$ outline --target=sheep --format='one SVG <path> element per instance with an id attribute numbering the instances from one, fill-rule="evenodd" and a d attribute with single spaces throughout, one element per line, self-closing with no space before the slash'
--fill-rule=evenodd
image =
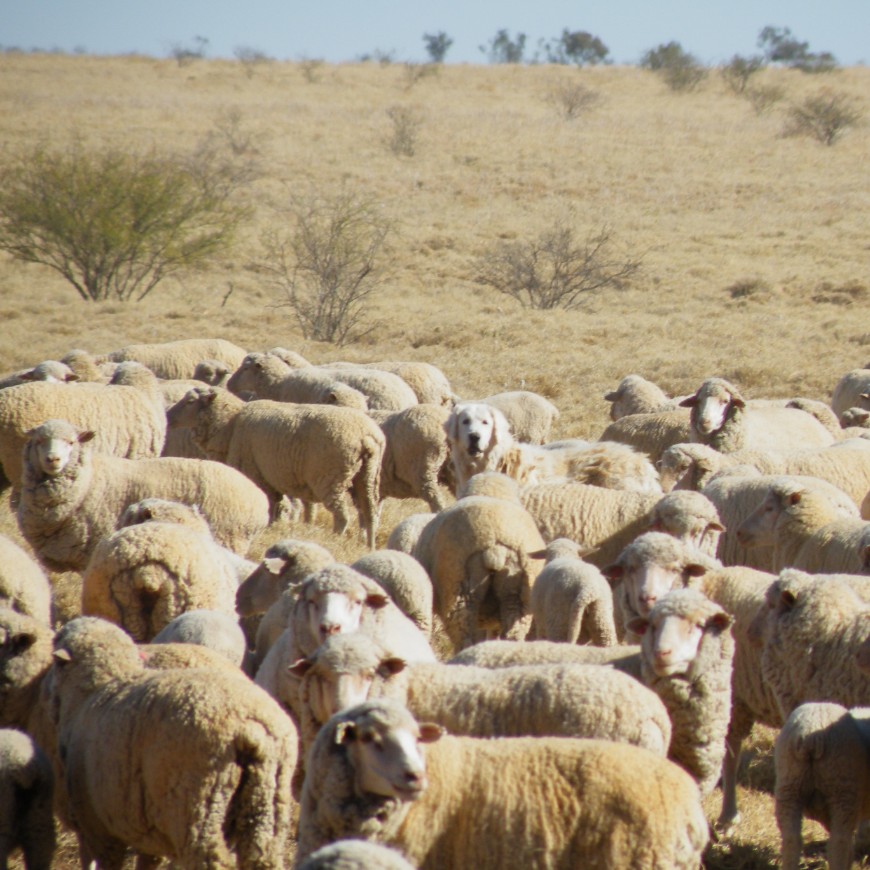
<path id="1" fill-rule="evenodd" d="M 385 438 L 379 427 L 366 415 L 354 409 L 311 405 L 298 405 L 262 400 L 245 403 L 227 391 L 218 388 L 202 387 L 190 391 L 166 413 L 171 428 L 192 428 L 194 440 L 210 458 L 221 459 L 247 476 L 269 495 L 273 518 L 282 495 L 323 503 L 333 516 L 333 530 L 338 534 L 345 533 L 349 522 L 348 495 L 350 491 L 370 548 L 374 548 L 382 457 L 385 449 Z"/>
<path id="2" fill-rule="evenodd" d="M 811 575 L 795 569 L 784 569 L 766 591 L 765 598 L 749 628 L 749 637 L 761 650 L 762 675 L 776 702 L 783 720 L 800 704 L 809 701 L 830 701 L 849 707 L 861 705 L 870 691 L 870 677 L 860 669 L 855 653 L 867 637 L 870 592 L 870 578 L 845 575 Z"/>
<path id="3" fill-rule="evenodd" d="M 210 386 L 214 386 L 225 387 L 233 368 L 218 360 L 212 359 L 206 359 L 197 363 L 192 378 L 203 382 Z"/>
<path id="4" fill-rule="evenodd" d="M 624 550 L 617 563 L 605 569 L 605 574 L 620 587 L 614 592 L 623 616 L 629 626 L 635 615 L 647 615 L 658 599 L 673 589 L 688 586 L 698 589 L 733 616 L 736 647 L 734 659 L 732 708 L 726 742 L 728 748 L 723 769 L 723 803 L 718 826 L 726 830 L 739 819 L 736 796 L 736 774 L 742 743 L 749 735 L 755 722 L 775 727 L 781 724 L 782 718 L 772 692 L 763 682 L 761 674 L 761 654 L 750 641 L 750 628 L 774 575 L 743 567 L 723 567 L 687 545 L 662 533 L 650 532 L 639 537 Z"/>
<path id="5" fill-rule="evenodd" d="M 236 609 L 240 616 L 245 617 L 264 613 L 281 598 L 281 593 L 290 587 L 299 585 L 310 574 L 336 561 L 333 556 L 326 548 L 316 543 L 295 539 L 281 539 L 268 547 L 258 565 L 239 586 L 236 596 Z"/>
<path id="6" fill-rule="evenodd" d="M 317 731 L 335 712 L 372 698 L 389 698 L 406 706 L 416 718 L 437 723 L 452 734 L 481 737 L 554 736 L 597 738 L 642 746 L 663 757 L 671 743 L 671 721 L 666 708 L 656 695 L 632 677 L 611 668 L 571 664 L 494 669 L 433 663 L 419 663 L 409 666 L 400 658 L 390 656 L 370 638 L 357 632 L 329 637 L 312 655 L 293 664 L 292 670 L 300 679 L 301 736 L 303 749 L 307 750 Z"/>
<path id="7" fill-rule="evenodd" d="M 416 393 L 399 375 L 385 370 L 352 364 L 338 365 L 325 364 L 312 369 L 361 393 L 366 399 L 368 408 L 372 410 L 399 411 L 417 404 L 418 400 Z M 307 373 L 310 369 L 302 369 L 298 372 Z"/>
<path id="8" fill-rule="evenodd" d="M 482 496 L 466 497 L 441 512 L 423 529 L 413 554 L 433 580 L 435 611 L 443 621 L 450 640 L 457 649 L 474 643 L 481 629 L 497 631 L 502 638 L 521 640 L 528 634 L 531 621 L 529 594 L 543 560 L 529 555 L 544 549 L 544 542 L 531 515 L 521 505 L 501 499 Z"/>
<path id="9" fill-rule="evenodd" d="M 51 587 L 48 579 L 40 566 L 24 550 L 8 537 L 0 534 L 0 606 L 10 608 L 39 620 L 47 625 L 51 625 Z"/>
<path id="10" fill-rule="evenodd" d="M 546 563 L 533 584 L 530 601 L 535 637 L 542 639 L 572 643 L 591 643 L 597 646 L 609 646 L 618 642 L 614 623 L 612 594 L 606 579 L 596 567 L 581 560 L 582 550 L 575 542 L 563 537 L 548 543 L 545 552 L 532 555 L 544 556 Z"/>
<path id="11" fill-rule="evenodd" d="M 435 366 L 428 363 L 415 361 L 382 361 L 367 363 L 331 363 L 319 368 L 351 367 L 361 369 L 373 369 L 383 371 L 400 377 L 413 391 L 419 403 L 433 404 L 450 409 L 455 398 L 448 380 L 442 371 Z"/>
<path id="12" fill-rule="evenodd" d="M 42 382 L 26 383 L 0 391 L 0 465 L 15 491 L 20 488 L 22 480 L 22 453 L 30 431 L 48 419 L 63 418 L 82 429 L 91 429 L 98 433 L 94 448 L 108 454 L 132 460 L 160 456 L 166 433 L 166 418 L 156 381 L 152 376 L 153 390 L 137 388 L 130 386 L 87 383 L 60 383 Z"/>
<path id="13" fill-rule="evenodd" d="M 162 379 L 176 379 L 193 378 L 196 365 L 203 360 L 217 360 L 233 370 L 240 365 L 246 354 L 244 349 L 226 340 L 213 338 L 206 339 L 186 339 L 154 344 L 133 344 L 105 354 L 104 361 L 119 362 L 131 360 L 142 363 Z"/>
<path id="14" fill-rule="evenodd" d="M 392 549 L 411 555 L 416 545 L 423 528 L 435 517 L 436 513 L 415 513 L 405 517 L 393 528 L 388 537 L 386 545 L 388 549 Z"/>
<path id="15" fill-rule="evenodd" d="M 117 365 L 110 362 L 98 363 L 96 357 L 84 349 L 72 349 L 60 358 L 60 362 L 68 366 L 74 373 L 79 381 L 97 383 L 108 383 Z"/>
<path id="16" fill-rule="evenodd" d="M 0 378 L 0 390 L 27 382 L 44 381 L 60 383 L 64 383 L 76 381 L 78 377 L 69 366 L 59 361 L 47 360 L 27 369 L 20 370 Z"/>
<path id="17" fill-rule="evenodd" d="M 178 428 L 170 428 L 167 420 L 167 431 L 161 456 L 171 456 L 183 458 L 208 458 L 200 446 L 195 443 L 192 432 L 188 429 Z M 167 411 L 176 403 L 191 389 L 202 384 L 193 378 L 182 380 L 160 381 L 160 388 L 165 411 Z"/>
<path id="18" fill-rule="evenodd" d="M 54 782 L 50 761 L 30 737 L 17 729 L 0 729 L 0 866 L 6 869 L 11 853 L 20 846 L 26 870 L 50 870 L 56 843 L 52 806 Z"/>
<path id="19" fill-rule="evenodd" d="M 521 504 L 520 486 L 514 478 L 504 473 L 493 471 L 481 471 L 469 478 L 466 482 L 457 492 L 457 498 L 459 499 L 471 496 L 484 496 L 503 499 L 517 504 Z"/>
<path id="20" fill-rule="evenodd" d="M 376 582 L 347 566 L 336 563 L 313 572 L 297 589 L 285 592 L 285 599 L 289 599 L 289 617 L 284 631 L 268 651 L 255 675 L 255 681 L 281 702 L 298 719 L 299 680 L 289 669 L 289 665 L 310 654 L 329 636 L 342 632 L 361 631 L 375 638 L 391 653 L 411 661 L 435 661 L 435 656 L 425 636 L 399 609 Z"/>
<path id="21" fill-rule="evenodd" d="M 703 796 L 709 794 L 719 781 L 726 752 L 726 738 L 731 717 L 732 670 L 735 648 L 731 630 L 733 619 L 723 608 L 696 589 L 677 589 L 667 594 L 654 605 L 647 616 L 633 618 L 630 625 L 633 632 L 641 635 L 641 663 L 643 680 L 663 701 L 670 716 L 675 738 L 670 745 L 668 756 L 696 778 Z"/>
<path id="22" fill-rule="evenodd" d="M 650 527 L 650 531 L 660 531 L 670 535 L 710 556 L 715 558 L 721 536 L 725 529 L 716 506 L 704 494 L 688 490 L 676 490 L 662 497 L 653 508 Z"/>
<path id="23" fill-rule="evenodd" d="M 571 481 L 563 481 L 536 485 L 524 488 L 521 495 L 523 505 L 533 518 L 543 538 L 550 541 L 560 537 L 569 538 L 577 543 L 586 551 L 585 560 L 600 568 L 611 563 L 626 544 L 649 527 L 651 510 L 658 500 L 657 495 L 606 489 Z"/>
<path id="24" fill-rule="evenodd" d="M 732 453 L 742 449 L 759 450 L 777 450 L 829 445 L 835 440 L 831 432 L 812 415 L 799 409 L 777 406 L 749 407 L 734 384 L 722 378 L 706 379 L 695 394 L 681 401 L 680 405 L 691 409 L 691 440 L 706 444 L 724 453 Z"/>
<path id="25" fill-rule="evenodd" d="M 244 633 L 236 620 L 231 616 L 219 611 L 204 609 L 193 609 L 179 615 L 160 630 L 151 640 L 151 644 L 194 644 L 217 652 L 237 667 L 243 666 L 247 651 Z"/>
<path id="26" fill-rule="evenodd" d="M 335 842 L 316 850 L 297 866 L 299 870 L 375 870 L 415 870 L 400 854 L 388 847 L 358 839 L 347 839 Z"/>
<path id="27" fill-rule="evenodd" d="M 773 483 L 764 498 L 752 514 L 747 517 L 737 530 L 738 539 L 744 546 L 751 547 L 755 544 L 773 546 L 773 565 L 775 572 L 787 567 L 795 567 L 810 573 L 841 573 L 862 574 L 867 568 L 867 555 L 870 550 L 870 523 L 857 518 L 843 518 L 835 504 L 821 492 L 806 487 L 792 480 L 786 479 Z"/>
<path id="28" fill-rule="evenodd" d="M 324 844 L 343 837 L 361 837 L 397 847 L 413 865 L 425 870 L 447 867 L 496 867 L 565 868 L 578 866 L 643 867 L 658 870 L 697 867 L 709 835 L 696 784 L 681 769 L 645 749 L 606 741 L 559 738 L 505 738 L 494 740 L 465 737 L 441 737 L 441 729 L 429 723 L 419 725 L 404 708 L 384 700 L 371 701 L 335 715 L 321 730 L 312 749 L 301 804 L 297 861 Z M 559 794 L 560 811 L 554 814 L 552 796 Z M 637 787 L 639 769 L 643 771 L 644 788 Z M 481 836 L 490 830 L 499 832 L 497 837 Z M 419 743 L 428 743 L 424 759 Z"/>
<path id="29" fill-rule="evenodd" d="M 235 613 L 237 578 L 232 566 L 211 538 L 184 525 L 150 522 L 121 529 L 98 541 L 84 573 L 82 587 L 82 614 L 99 616 L 120 626 L 139 642 L 147 642 L 183 612 L 195 609 L 217 610 L 232 617 Z"/>
<path id="30" fill-rule="evenodd" d="M 227 381 L 227 389 L 239 396 L 242 392 L 249 392 L 261 399 L 270 399 L 278 401 L 338 405 L 364 411 L 368 408 L 366 397 L 360 392 L 314 367 L 293 370 L 275 355 L 252 353 L 247 355 Z"/>
<path id="31" fill-rule="evenodd" d="M 803 397 L 799 397 L 788 400 L 784 407 L 799 409 L 814 416 L 831 434 L 835 441 L 842 439 L 842 428 L 838 418 L 829 405 L 823 402 Z"/>
<path id="32" fill-rule="evenodd" d="M 447 501 L 438 484 L 447 483 L 445 467 L 449 459 L 449 450 L 444 428 L 449 413 L 442 405 L 418 404 L 397 412 L 371 411 L 370 415 L 382 429 L 386 440 L 382 463 L 380 490 L 380 498 L 419 498 L 427 502 L 429 509 L 436 512 L 446 506 Z"/>
<path id="33" fill-rule="evenodd" d="M 241 674 L 217 669 L 146 670 L 135 644 L 119 628 L 96 618 L 79 617 L 66 624 L 55 639 L 51 697 L 57 714 L 58 742 L 72 826 L 78 835 L 83 863 L 93 860 L 106 867 L 120 867 L 127 847 L 145 856 L 170 858 L 187 867 L 231 866 L 233 851 L 241 866 L 283 868 L 290 829 L 290 778 L 295 763 L 296 735 L 294 727 L 274 701 Z"/>
<path id="34" fill-rule="evenodd" d="M 392 600 L 428 639 L 432 632 L 433 600 L 434 593 L 431 580 L 422 565 L 410 555 L 387 549 L 372 552 L 353 562 L 350 567 L 373 580 L 387 592 Z"/>
<path id="35" fill-rule="evenodd" d="M 782 840 L 782 870 L 798 870 L 802 851 L 801 827 L 803 814 L 822 823 L 829 832 L 827 859 L 830 870 L 847 870 L 853 865 L 854 835 L 860 821 L 870 818 L 870 708 L 855 707 L 851 710 L 834 703 L 805 703 L 796 708 L 789 716 L 775 741 L 774 754 L 776 774 L 775 813 Z"/>
<path id="36" fill-rule="evenodd" d="M 648 456 L 653 462 L 657 462 L 665 451 L 672 445 L 688 441 L 691 437 L 689 412 L 680 408 L 651 413 L 631 414 L 620 418 L 609 424 L 602 432 L 600 440 L 622 443 L 630 446 Z"/>
<path id="37" fill-rule="evenodd" d="M 858 407 L 851 407 L 840 414 L 840 422 L 843 429 L 870 429 L 870 408 Z M 869 407 L 870 405 L 870 393 L 868 393 L 865 398 Z M 865 433 L 859 433 L 860 436 Z"/>
<path id="38" fill-rule="evenodd" d="M 741 451 L 728 455 L 719 453 L 703 445 L 676 445 L 664 453 L 659 468 L 663 486 L 667 490 L 675 488 L 704 489 L 716 474 L 724 473 L 752 473 L 735 465 L 749 466 L 764 475 L 808 476 L 824 480 L 848 495 L 858 507 L 870 485 L 870 447 L 861 440 L 849 439 L 830 446 L 786 452 Z"/>
<path id="39" fill-rule="evenodd" d="M 620 382 L 616 390 L 605 393 L 603 398 L 611 403 L 610 414 L 610 420 L 615 421 L 628 415 L 654 413 L 661 410 L 669 409 L 672 400 L 654 383 L 636 374 L 631 374 L 624 377 Z"/>
<path id="40" fill-rule="evenodd" d="M 832 395 L 831 406 L 835 414 L 839 417 L 847 410 L 853 407 L 870 408 L 870 364 L 862 368 L 853 370 L 842 376 L 835 386 Z"/>
<path id="41" fill-rule="evenodd" d="M 158 496 L 198 505 L 209 523 L 216 541 L 240 554 L 245 552 L 254 536 L 268 525 L 268 500 L 263 492 L 235 469 L 207 460 L 164 458 L 145 460 L 130 460 L 96 453 L 86 445 L 95 437 L 92 430 L 81 430 L 63 420 L 50 420 L 31 431 L 25 453 L 25 479 L 18 510 L 18 520 L 21 531 L 44 565 L 61 570 L 83 570 L 98 540 L 110 534 L 126 507 L 146 496 Z"/>
<path id="42" fill-rule="evenodd" d="M 500 393 L 487 396 L 479 401 L 490 405 L 500 411 L 506 417 L 511 432 L 515 439 L 521 442 L 536 445 L 543 445 L 548 441 L 551 428 L 560 416 L 559 409 L 544 397 L 531 391 L 520 390 Z"/>

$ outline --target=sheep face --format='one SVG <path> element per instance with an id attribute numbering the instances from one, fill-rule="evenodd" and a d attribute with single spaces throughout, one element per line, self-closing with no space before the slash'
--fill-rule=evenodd
<path id="1" fill-rule="evenodd" d="M 764 546 L 772 546 L 775 542 L 775 533 L 778 522 L 784 513 L 791 507 L 799 504 L 803 496 L 802 490 L 790 488 L 786 489 L 778 487 L 772 487 L 758 506 L 740 525 L 737 530 L 737 538 L 740 544 L 747 547 Z"/>
<path id="2" fill-rule="evenodd" d="M 354 632 L 359 628 L 364 608 L 377 609 L 386 605 L 389 600 L 385 594 L 372 593 L 362 584 L 342 584 L 341 588 L 332 587 L 328 584 L 320 584 L 316 580 L 306 582 L 300 596 L 300 605 L 305 608 L 304 615 L 311 635 L 321 643 L 334 634 Z"/>
<path id="3" fill-rule="evenodd" d="M 656 464 L 659 475 L 660 484 L 663 492 L 668 493 L 675 489 L 687 488 L 690 484 L 689 474 L 693 464 L 692 458 L 678 445 L 666 449 Z"/>
<path id="4" fill-rule="evenodd" d="M 696 406 L 695 417 L 695 424 L 698 431 L 703 434 L 709 435 L 719 431 L 725 423 L 731 403 L 731 396 L 726 393 L 717 393 L 700 398 Z"/>
<path id="5" fill-rule="evenodd" d="M 202 388 L 194 387 L 166 411 L 167 423 L 170 428 L 192 428 L 196 426 L 199 420 L 200 413 L 216 399 L 216 393 L 210 388 L 206 387 Z"/>
<path id="6" fill-rule="evenodd" d="M 237 395 L 247 392 L 257 393 L 262 387 L 263 370 L 265 365 L 265 358 L 263 354 L 253 353 L 247 355 L 238 368 L 229 378 L 226 384 L 227 389 Z"/>
<path id="7" fill-rule="evenodd" d="M 359 721 L 340 722 L 336 730 L 336 742 L 345 745 L 356 775 L 356 791 L 410 802 L 419 797 L 428 785 L 424 757 L 420 744 L 437 740 L 443 732 L 438 725 L 419 724 L 408 714 L 404 722 L 366 719 Z"/>
<path id="8" fill-rule="evenodd" d="M 727 629 L 732 623 L 731 617 L 723 610 L 714 605 L 694 590 L 680 590 L 667 595 L 659 605 L 653 608 L 648 618 L 638 617 L 630 621 L 629 628 L 641 637 L 642 655 L 655 674 L 660 677 L 682 676 L 690 674 L 700 654 L 704 637 L 708 633 L 719 633 Z"/>
<path id="9" fill-rule="evenodd" d="M 46 477 L 55 477 L 62 473 L 76 454 L 79 444 L 85 443 L 93 439 L 96 434 L 92 431 L 80 431 L 66 421 L 50 420 L 28 433 L 28 441 L 25 447 L 25 454 L 33 468 Z"/>

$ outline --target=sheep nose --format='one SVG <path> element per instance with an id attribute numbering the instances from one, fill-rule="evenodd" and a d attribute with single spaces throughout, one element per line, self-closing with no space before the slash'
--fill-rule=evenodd
<path id="1" fill-rule="evenodd" d="M 673 651 L 669 648 L 660 648 L 656 649 L 654 654 L 657 661 L 664 661 L 669 659 L 672 655 Z"/>
<path id="2" fill-rule="evenodd" d="M 657 600 L 657 596 L 653 595 L 647 595 L 641 594 L 639 598 L 640 603 L 647 608 L 650 609 L 654 606 Z"/>
<path id="3" fill-rule="evenodd" d="M 321 623 L 320 628 L 321 634 L 325 636 L 329 636 L 337 634 L 341 632 L 341 625 L 334 623 L 325 624 L 327 623 Z"/>

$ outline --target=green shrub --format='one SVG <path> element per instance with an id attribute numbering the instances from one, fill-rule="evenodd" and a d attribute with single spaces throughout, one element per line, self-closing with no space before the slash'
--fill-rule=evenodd
<path id="1" fill-rule="evenodd" d="M 695 56 L 683 49 L 679 42 L 673 41 L 649 50 L 641 57 L 640 66 L 658 73 L 672 91 L 687 91 L 694 90 L 703 81 L 707 74 L 707 69 L 701 65 Z"/>
<path id="2" fill-rule="evenodd" d="M 760 56 L 744 57 L 735 54 L 730 61 L 721 68 L 720 72 L 723 79 L 730 90 L 737 95 L 741 95 L 745 93 L 751 77 L 764 67 L 764 60 Z"/>
<path id="3" fill-rule="evenodd" d="M 61 153 L 41 148 L 13 158 L 0 168 L 0 248 L 19 260 L 48 266 L 64 276 L 86 301 L 143 299 L 163 279 L 195 266 L 227 247 L 245 210 L 228 202 L 237 184 L 224 167 L 213 163 L 207 155 L 191 160 L 153 153 L 142 156 L 114 150 L 90 152 L 77 142 Z"/>

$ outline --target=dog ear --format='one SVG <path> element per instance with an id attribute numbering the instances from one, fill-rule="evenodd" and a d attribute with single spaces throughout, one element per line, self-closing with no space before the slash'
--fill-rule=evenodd
<path id="1" fill-rule="evenodd" d="M 458 434 L 458 415 L 455 407 L 444 423 L 444 429 L 449 441 L 454 442 L 457 440 Z"/>
<path id="2" fill-rule="evenodd" d="M 513 441 L 513 439 L 508 421 L 502 412 L 495 408 L 491 408 L 492 419 L 493 423 L 493 442 L 502 447 L 508 447 Z"/>

